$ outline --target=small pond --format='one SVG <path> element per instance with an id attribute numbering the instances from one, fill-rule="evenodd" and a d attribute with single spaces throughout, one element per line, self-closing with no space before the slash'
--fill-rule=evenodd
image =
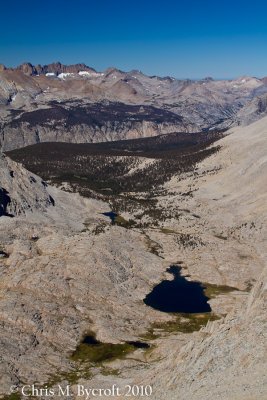
<path id="1" fill-rule="evenodd" d="M 148 294 L 144 300 L 145 304 L 153 308 L 164 312 L 183 313 L 197 313 L 210 312 L 211 308 L 207 301 L 209 299 L 204 292 L 205 287 L 204 287 L 198 282 L 189 281 L 180 275 L 180 267 L 176 266 L 171 266 L 166 270 L 175 277 L 172 281 L 165 280 L 153 288 L 153 290 Z"/>
<path id="2" fill-rule="evenodd" d="M 90 345 L 95 345 L 95 346 L 104 344 L 100 342 L 94 337 L 96 336 L 93 335 L 88 335 L 83 339 L 82 343 Z M 126 343 L 135 347 L 136 348 L 148 348 L 151 346 L 148 344 L 143 342 L 137 341 L 128 341 Z"/>
<path id="3" fill-rule="evenodd" d="M 108 216 L 111 220 L 113 223 L 118 214 L 111 212 L 105 212 L 101 214 L 104 214 L 102 215 Z"/>

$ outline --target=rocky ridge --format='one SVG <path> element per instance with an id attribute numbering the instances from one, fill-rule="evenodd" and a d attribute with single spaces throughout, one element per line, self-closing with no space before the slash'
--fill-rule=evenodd
<path id="1" fill-rule="evenodd" d="M 28 62 L 22 64 L 15 68 L 15 70 L 22 71 L 24 74 L 29 75 L 55 74 L 58 75 L 62 73 L 78 73 L 81 71 L 92 72 L 96 72 L 94 69 L 87 66 L 83 63 L 82 64 L 68 65 L 64 65 L 59 62 L 54 63 L 47 65 L 41 66 L 39 63 L 36 67 L 30 63 L 26 63 Z"/>
<path id="2" fill-rule="evenodd" d="M 38 211 L 43 212 L 50 206 L 54 206 L 55 204 L 54 200 L 47 190 L 47 184 L 37 176 L 30 173 L 19 165 L 11 160 L 2 153 L 0 153 L 0 216 L 16 216 L 24 214 L 28 211 Z"/>
<path id="3" fill-rule="evenodd" d="M 252 123 L 265 116 L 266 116 L 267 112 L 267 95 L 266 93 L 259 96 L 254 99 L 240 110 L 235 116 L 235 120 L 238 125 L 248 125 Z"/>
<path id="4" fill-rule="evenodd" d="M 136 70 L 124 72 L 114 68 L 109 68 L 103 72 L 98 72 L 83 64 L 79 64 L 67 66 L 59 63 L 35 67 L 29 63 L 25 63 L 14 69 L 1 67 L 0 74 L 0 129 L 2 149 L 9 150 L 13 141 L 13 148 L 37 142 L 41 140 L 68 141 L 100 141 L 113 139 L 117 129 L 111 129 L 105 124 L 101 133 L 93 123 L 90 127 L 82 124 L 69 132 L 66 130 L 58 132 L 58 127 L 54 123 L 52 111 L 49 130 L 38 137 L 40 129 L 34 129 L 26 123 L 20 123 L 18 130 L 21 134 L 16 143 L 16 137 L 19 133 L 12 128 L 13 120 L 24 116 L 34 118 L 34 113 L 54 109 L 50 102 L 56 102 L 63 112 L 74 113 L 77 107 L 84 111 L 93 104 L 97 105 L 107 102 L 112 105 L 118 103 L 131 106 L 151 106 L 155 109 L 169 112 L 183 119 L 183 123 L 166 129 L 159 127 L 155 116 L 153 126 L 149 125 L 148 129 L 130 124 L 128 119 L 121 121 L 125 126 L 117 134 L 116 139 L 156 135 L 173 131 L 191 132 L 204 129 L 219 128 L 228 128 L 238 123 L 240 119 L 247 123 L 242 109 L 260 96 L 267 92 L 266 80 L 244 76 L 230 81 L 215 81 L 210 78 L 195 81 L 187 79 L 181 80 L 169 77 L 150 77 Z M 134 119 L 134 114 L 129 113 L 129 117 Z M 66 122 L 63 117 L 62 126 Z"/>
<path id="5" fill-rule="evenodd" d="M 29 112 L 15 114 L 10 122 L 3 124 L 1 145 L 3 151 L 11 150 L 40 142 L 55 142 L 86 143 L 127 139 L 155 136 L 179 131 L 184 132 L 197 132 L 197 127 L 186 119 L 168 111 L 159 109 L 151 106 L 136 106 L 119 103 L 100 102 L 96 104 L 73 104 L 70 102 L 64 104 L 53 102 L 48 109 L 39 109 Z"/>

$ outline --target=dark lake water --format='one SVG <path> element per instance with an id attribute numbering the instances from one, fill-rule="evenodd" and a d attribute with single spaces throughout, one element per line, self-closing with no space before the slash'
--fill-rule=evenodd
<path id="1" fill-rule="evenodd" d="M 111 212 L 106 212 L 101 214 L 104 214 L 102 215 L 108 216 L 111 220 L 113 223 L 115 219 L 118 214 Z"/>
<path id="2" fill-rule="evenodd" d="M 8 253 L 4 252 L 5 251 L 0 251 L 0 258 L 8 258 L 9 257 Z"/>
<path id="3" fill-rule="evenodd" d="M 128 341 L 127 343 L 134 346 L 134 347 L 139 348 L 146 348 L 146 349 L 150 347 L 150 345 L 146 343 L 138 341 Z"/>
<path id="4" fill-rule="evenodd" d="M 93 335 L 87 335 L 84 339 L 82 343 L 93 345 L 99 345 L 102 343 L 98 341 L 97 341 Z"/>
<path id="5" fill-rule="evenodd" d="M 173 281 L 165 280 L 153 288 L 152 292 L 148 294 L 144 300 L 145 304 L 163 312 L 188 313 L 195 313 L 210 312 L 211 310 L 210 306 L 207 302 L 208 298 L 204 293 L 204 287 L 198 282 L 187 281 L 184 277 L 180 276 L 180 267 L 172 266 L 166 271 L 174 275 Z"/>
<path id="6" fill-rule="evenodd" d="M 103 345 L 104 344 L 100 342 L 92 335 L 87 335 L 82 342 L 82 343 L 90 345 L 97 346 Z M 126 343 L 135 347 L 136 348 L 149 348 L 150 346 L 150 345 L 144 342 L 136 341 L 128 341 Z"/>

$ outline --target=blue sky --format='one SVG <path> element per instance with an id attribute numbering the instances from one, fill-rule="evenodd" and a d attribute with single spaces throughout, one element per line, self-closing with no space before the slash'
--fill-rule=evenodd
<path id="1" fill-rule="evenodd" d="M 36 64 L 46 64 L 57 61 L 67 64 L 82 62 L 100 71 L 112 66 L 125 70 L 138 69 L 149 75 L 172 76 L 179 78 L 200 78 L 210 76 L 216 79 L 223 78 L 232 78 L 244 75 L 263 77 L 267 75 L 267 2 L 259 1 L 223 1 L 217 0 L 185 1 L 107 0 L 101 1 L 82 0 L 65 1 L 61 0 L 41 2 L 34 0 L 21 1 L 13 0 L 9 2 L 0 0 L 1 5 L 0 44 L 0 62 L 12 67 L 26 61 Z"/>

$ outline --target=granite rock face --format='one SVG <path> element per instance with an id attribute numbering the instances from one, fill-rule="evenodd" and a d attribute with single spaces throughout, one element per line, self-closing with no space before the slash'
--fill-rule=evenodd
<path id="1" fill-rule="evenodd" d="M 11 160 L 2 153 L 0 153 L 0 216 L 16 216 L 24 214 L 28 211 L 35 211 L 33 210 L 45 211 L 50 206 L 54 206 L 55 204 L 54 200 L 47 190 L 47 184 L 35 175 L 27 171 L 21 166 Z"/>
<path id="2" fill-rule="evenodd" d="M 242 126 L 248 125 L 266 116 L 267 114 L 267 95 L 266 93 L 259 96 L 254 99 L 240 110 L 235 117 L 235 121 L 236 121 L 238 125 L 244 125 Z"/>
<path id="3" fill-rule="evenodd" d="M 1 145 L 3 151 L 11 150 L 40 142 L 58 142 L 85 143 L 120 140 L 155 136 L 168 133 L 177 132 L 197 132 L 197 127 L 186 119 L 168 111 L 159 109 L 151 106 L 145 106 L 141 107 L 119 103 L 110 103 L 100 102 L 96 104 L 73 105 L 71 102 L 65 105 L 55 102 L 49 108 L 36 110 L 25 113 L 17 113 L 10 122 L 3 125 L 1 137 Z"/>

